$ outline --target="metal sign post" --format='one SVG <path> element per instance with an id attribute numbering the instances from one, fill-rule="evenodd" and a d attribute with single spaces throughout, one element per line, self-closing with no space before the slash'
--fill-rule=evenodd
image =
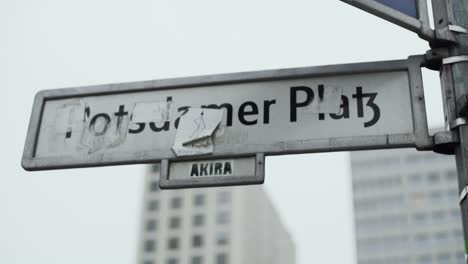
<path id="1" fill-rule="evenodd" d="M 255 157 L 259 154 L 268 155 L 408 147 L 427 149 L 431 147 L 432 141 L 428 135 L 421 70 L 424 56 L 413 56 L 405 60 L 325 66 L 184 78 L 42 91 L 36 96 L 22 162 L 23 167 L 28 170 L 39 170 L 157 162 L 161 161 L 196 160 L 232 159 L 233 164 L 238 162 L 234 158 Z M 261 175 L 250 175 L 258 180 Z M 257 171 L 252 165 L 251 171 Z"/>
<path id="2" fill-rule="evenodd" d="M 467 197 L 468 189 L 468 125 L 467 127 L 468 109 L 468 0 L 448 1 L 432 0 L 436 30 L 439 32 L 447 32 L 453 35 L 454 43 L 439 51 L 434 51 L 434 53 L 441 53 L 442 58 L 440 72 L 446 125 L 450 128 L 454 155 L 455 153 L 458 174 L 458 178 L 464 235 L 465 245 L 465 256 L 467 256 L 468 248 L 468 201 Z"/>
<path id="3" fill-rule="evenodd" d="M 430 27 L 427 3 L 427 0 L 340 0 L 342 1 L 359 8 L 407 29 L 418 34 L 421 38 L 432 42 L 435 38 L 435 33 Z"/>

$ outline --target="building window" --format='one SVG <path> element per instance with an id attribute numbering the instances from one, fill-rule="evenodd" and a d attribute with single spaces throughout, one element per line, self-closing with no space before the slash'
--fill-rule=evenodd
<path id="1" fill-rule="evenodd" d="M 463 231 L 460 229 L 455 230 L 453 232 L 453 236 L 455 240 L 460 242 L 463 241 L 464 237 Z"/>
<path id="2" fill-rule="evenodd" d="M 229 203 L 231 198 L 230 193 L 229 191 L 222 191 L 217 194 L 217 200 L 218 204 L 225 204 Z"/>
<path id="3" fill-rule="evenodd" d="M 182 206 L 182 198 L 180 197 L 175 197 L 171 199 L 171 208 L 175 209 L 183 207 Z"/>
<path id="4" fill-rule="evenodd" d="M 461 218 L 461 212 L 459 208 L 455 208 L 450 210 L 450 214 L 453 219 L 460 220 Z"/>
<path id="5" fill-rule="evenodd" d="M 456 262 L 457 263 L 463 263 L 465 260 L 465 253 L 462 251 L 457 251 L 456 256 L 455 254 Z"/>
<path id="6" fill-rule="evenodd" d="M 217 215 L 217 221 L 215 221 L 219 224 L 225 224 L 229 223 L 229 212 L 223 211 L 224 212 L 219 212 Z"/>
<path id="7" fill-rule="evenodd" d="M 438 174 L 439 173 L 434 172 L 430 173 L 427 177 L 428 182 L 431 183 L 438 183 L 440 180 L 440 175 Z"/>
<path id="8" fill-rule="evenodd" d="M 396 207 L 401 206 L 404 202 L 404 197 L 403 199 L 402 195 L 391 195 L 389 196 L 384 196 L 377 200 L 378 199 L 374 200 L 369 199 L 369 203 L 370 202 L 374 203 L 374 206 L 379 207 Z"/>
<path id="9" fill-rule="evenodd" d="M 193 258 L 192 256 L 191 263 L 192 264 L 202 264 L 203 262 L 203 260 L 202 256 L 194 256 Z"/>
<path id="10" fill-rule="evenodd" d="M 442 198 L 442 192 L 440 191 L 433 191 L 431 192 L 430 193 L 430 197 L 431 201 L 436 202 L 441 202 Z"/>
<path id="11" fill-rule="evenodd" d="M 148 240 L 146 241 L 145 242 L 144 247 L 144 251 L 149 252 L 153 252 L 155 249 L 155 241 L 153 240 Z"/>
<path id="12" fill-rule="evenodd" d="M 170 238 L 168 241 L 168 249 L 170 250 L 174 250 L 179 248 L 179 239 L 177 238 Z"/>
<path id="13" fill-rule="evenodd" d="M 415 213 L 412 218 L 413 218 L 413 222 L 416 224 L 425 224 L 429 221 L 428 220 L 427 214 L 420 212 L 422 213 Z"/>
<path id="14" fill-rule="evenodd" d="M 408 242 L 408 237 L 403 235 L 397 235 L 393 236 L 383 237 L 380 242 L 382 244 L 379 246 L 386 248 L 386 249 L 397 248 L 404 248 L 407 246 Z"/>
<path id="15" fill-rule="evenodd" d="M 432 263 L 432 257 L 429 255 L 421 255 L 423 256 L 419 256 L 417 260 L 417 264 L 428 264 Z"/>
<path id="16" fill-rule="evenodd" d="M 219 245 L 224 245 L 228 244 L 229 241 L 228 234 L 224 232 L 221 232 L 216 235 L 216 244 Z"/>
<path id="17" fill-rule="evenodd" d="M 429 236 L 426 234 L 417 234 L 415 237 L 416 244 L 419 246 L 425 246 L 429 245 L 430 241 Z"/>
<path id="18" fill-rule="evenodd" d="M 155 211 L 159 210 L 159 201 L 157 200 L 153 200 L 149 202 L 148 205 L 148 210 L 151 211 Z"/>
<path id="19" fill-rule="evenodd" d="M 399 226 L 405 224 L 407 224 L 407 218 L 405 215 L 399 214 L 393 214 L 389 215 L 383 215 L 380 220 L 381 224 L 389 227 L 394 226 Z"/>
<path id="20" fill-rule="evenodd" d="M 196 194 L 193 201 L 195 206 L 201 206 L 205 204 L 205 196 L 202 194 Z"/>
<path id="21" fill-rule="evenodd" d="M 150 232 L 151 231 L 155 231 L 157 228 L 157 220 L 155 220 L 151 219 L 153 220 L 148 220 L 146 226 L 146 230 Z"/>
<path id="22" fill-rule="evenodd" d="M 192 238 L 192 246 L 196 248 L 204 246 L 203 245 L 203 237 L 200 235 L 194 235 Z"/>
<path id="23" fill-rule="evenodd" d="M 454 188 L 452 189 L 450 189 L 446 191 L 447 198 L 453 202 L 453 201 L 457 201 L 459 198 L 458 190 Z"/>
<path id="24" fill-rule="evenodd" d="M 424 192 L 414 192 L 410 193 L 410 200 L 414 202 L 418 202 L 417 203 L 421 202 L 426 199 L 426 193 Z"/>
<path id="25" fill-rule="evenodd" d="M 449 236 L 449 234 L 445 232 L 439 232 L 435 234 L 435 238 L 434 236 L 436 242 L 440 244 L 444 244 L 448 242 Z"/>
<path id="26" fill-rule="evenodd" d="M 205 221 L 204 215 L 198 214 L 200 215 L 194 215 L 193 220 L 193 225 L 196 226 L 203 226 L 204 224 L 204 219 Z"/>
<path id="27" fill-rule="evenodd" d="M 451 182 L 455 182 L 457 178 L 457 172 L 454 170 L 448 170 L 447 172 L 446 170 L 445 177 L 446 181 Z"/>
<path id="28" fill-rule="evenodd" d="M 175 229 L 180 227 L 181 223 L 181 219 L 178 217 L 171 217 L 169 222 L 169 226 L 171 229 Z"/>
<path id="29" fill-rule="evenodd" d="M 422 178 L 420 174 L 411 174 L 413 175 L 409 175 L 409 182 L 412 184 L 419 184 L 421 182 Z"/>
<path id="30" fill-rule="evenodd" d="M 450 264 L 451 262 L 451 258 L 450 254 L 446 253 L 442 253 L 437 256 L 437 260 L 438 264 Z"/>
<path id="31" fill-rule="evenodd" d="M 214 264 L 228 264 L 228 258 L 226 253 L 220 253 L 222 254 L 217 254 L 216 257 L 216 263 Z"/>
<path id="32" fill-rule="evenodd" d="M 445 219 L 446 221 L 446 215 L 444 211 L 440 210 L 432 212 L 432 217 L 434 221 L 434 222 L 439 223 L 444 221 Z"/>
<path id="33" fill-rule="evenodd" d="M 150 183 L 150 190 L 151 192 L 155 192 L 159 191 L 159 183 L 158 181 L 154 181 Z"/>
<path id="34" fill-rule="evenodd" d="M 178 259 L 174 258 L 171 258 L 167 260 L 167 264 L 178 264 L 178 262 L 179 264 Z"/>

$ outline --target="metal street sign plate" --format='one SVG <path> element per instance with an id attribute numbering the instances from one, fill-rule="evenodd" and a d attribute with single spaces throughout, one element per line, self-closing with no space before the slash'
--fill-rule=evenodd
<path id="1" fill-rule="evenodd" d="M 374 0 L 377 2 L 389 7 L 402 13 L 417 19 L 419 18 L 418 5 L 418 0 Z"/>
<path id="2" fill-rule="evenodd" d="M 359 8 L 407 29 L 416 33 L 422 38 L 430 41 L 435 39 L 434 31 L 430 28 L 428 11 L 427 0 L 340 0 L 342 1 Z"/>
<path id="3" fill-rule="evenodd" d="M 264 180 L 265 157 L 261 153 L 251 157 L 243 157 L 224 159 L 207 159 L 184 161 L 178 161 L 170 162 L 164 159 L 161 163 L 161 170 L 160 185 L 161 189 L 187 188 L 198 187 L 206 187 L 236 185 L 263 184 Z"/>
<path id="4" fill-rule="evenodd" d="M 427 128 L 421 72 L 422 55 L 403 60 L 275 70 L 127 83 L 41 91 L 36 96 L 21 165 L 28 170 L 38 170 L 157 162 L 166 159 L 172 161 L 183 159 L 202 158 L 209 159 L 254 156 L 258 153 L 269 155 L 405 147 L 427 148 L 430 144 Z"/>

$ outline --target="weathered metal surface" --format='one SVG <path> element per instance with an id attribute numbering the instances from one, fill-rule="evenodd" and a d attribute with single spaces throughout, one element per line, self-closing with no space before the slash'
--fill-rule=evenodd
<path id="1" fill-rule="evenodd" d="M 454 150 L 457 144 L 459 144 L 460 140 L 458 134 L 453 132 L 453 131 L 448 130 L 450 131 L 444 131 L 434 134 L 434 142 L 435 146 L 434 148 L 434 152 L 442 154 L 450 155 L 454 155 Z"/>
<path id="2" fill-rule="evenodd" d="M 428 135 L 420 66 L 425 56 L 417 56 L 404 60 L 301 68 L 230 74 L 84 87 L 43 91 L 36 96 L 22 163 L 25 169 L 36 170 L 156 162 L 166 159 L 172 160 L 203 154 L 206 159 L 252 155 L 263 152 L 267 155 L 403 147 L 430 148 L 432 143 Z M 223 112 L 221 122 L 217 123 L 216 112 L 208 113 L 217 109 Z M 199 109 L 195 114 L 184 116 L 189 109 Z M 188 131 L 176 131 L 179 126 Z"/>

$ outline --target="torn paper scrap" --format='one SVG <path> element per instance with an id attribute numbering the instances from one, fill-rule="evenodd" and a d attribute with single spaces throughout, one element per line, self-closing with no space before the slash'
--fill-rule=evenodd
<path id="1" fill-rule="evenodd" d="M 119 116 L 115 115 L 112 116 L 104 113 L 92 114 L 93 109 L 87 107 L 87 113 L 85 116 L 85 128 L 82 133 L 78 149 L 87 151 L 88 154 L 92 154 L 98 151 L 116 147 L 124 143 L 127 136 L 130 119 L 128 115 Z M 122 111 L 125 109 L 121 106 Z"/>
<path id="2" fill-rule="evenodd" d="M 148 123 L 146 122 L 162 123 L 170 120 L 171 108 L 172 102 L 168 97 L 168 101 L 164 102 L 142 102 L 136 103 L 134 107 L 131 121 L 134 123 Z"/>
<path id="3" fill-rule="evenodd" d="M 180 118 L 179 124 L 174 143 L 173 148 L 174 151 L 177 156 L 181 156 L 200 155 L 212 153 L 214 148 L 212 137 L 222 120 L 224 111 L 219 109 L 190 108 L 187 113 Z"/>

